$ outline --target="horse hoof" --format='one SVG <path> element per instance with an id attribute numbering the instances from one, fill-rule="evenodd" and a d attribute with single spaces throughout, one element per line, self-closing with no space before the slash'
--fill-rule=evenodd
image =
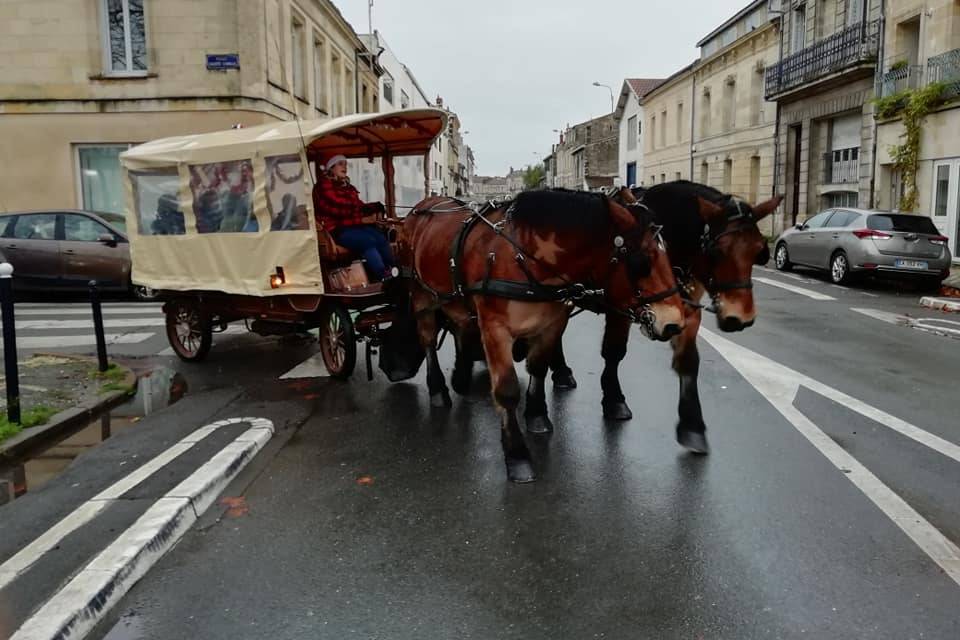
<path id="1" fill-rule="evenodd" d="M 551 421 L 547 415 L 526 416 L 527 432 L 533 434 L 545 434 L 553 432 L 554 428 Z"/>
<path id="2" fill-rule="evenodd" d="M 633 416 L 632 412 L 628 406 L 624 401 L 603 403 L 603 416 L 605 419 L 617 421 L 626 421 L 631 420 Z"/>
<path id="3" fill-rule="evenodd" d="M 448 392 L 444 391 L 435 394 L 431 394 L 430 398 L 431 406 L 437 408 L 452 407 L 452 401 Z"/>
<path id="4" fill-rule="evenodd" d="M 677 437 L 678 443 L 692 453 L 700 455 L 707 455 L 709 452 L 709 446 L 706 438 L 705 433 L 692 431 L 678 430 Z"/>
<path id="5" fill-rule="evenodd" d="M 508 477 L 509 481 L 518 484 L 524 484 L 533 482 L 537 479 L 530 459 L 507 459 L 506 462 Z"/>
<path id="6" fill-rule="evenodd" d="M 459 395 L 468 395 L 470 391 L 472 375 L 472 372 L 466 371 L 468 372 L 460 373 L 455 370 L 451 380 L 452 389 Z"/>
<path id="7" fill-rule="evenodd" d="M 553 382 L 553 388 L 556 390 L 571 390 L 577 388 L 577 382 L 572 373 L 570 372 L 564 372 L 566 373 L 554 374 L 552 378 Z"/>

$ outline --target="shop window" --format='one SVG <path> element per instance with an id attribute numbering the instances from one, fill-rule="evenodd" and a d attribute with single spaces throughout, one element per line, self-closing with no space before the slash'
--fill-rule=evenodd
<path id="1" fill-rule="evenodd" d="M 133 192 L 134 205 L 138 223 L 138 231 L 140 235 L 183 235 L 185 231 L 184 216 L 179 203 L 179 175 L 176 169 L 171 169 L 149 172 L 129 172 Z"/>
<path id="2" fill-rule="evenodd" d="M 82 207 L 87 210 L 99 212 L 123 213 L 125 209 L 119 155 L 130 147 L 125 145 L 82 146 L 77 148 L 79 174 L 78 179 L 81 193 Z"/>
<path id="3" fill-rule="evenodd" d="M 199 233 L 220 233 L 257 232 L 259 227 L 253 208 L 254 183 L 252 166 L 249 160 L 232 161 L 190 166 L 190 185 L 193 197 L 193 208 Z"/>
<path id="4" fill-rule="evenodd" d="M 271 217 L 271 231 L 310 230 L 306 203 L 307 197 L 304 180 L 304 167 L 298 154 L 266 157 L 267 206 Z"/>

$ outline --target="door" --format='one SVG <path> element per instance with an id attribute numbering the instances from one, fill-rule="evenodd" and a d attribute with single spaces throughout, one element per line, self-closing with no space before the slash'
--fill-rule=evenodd
<path id="1" fill-rule="evenodd" d="M 843 210 L 836 210 L 834 214 L 827 220 L 821 231 L 814 232 L 815 238 L 811 248 L 811 259 L 813 266 L 825 269 L 829 268 L 829 261 L 834 251 L 841 247 L 844 239 L 843 235 L 851 223 L 860 217 L 856 212 Z"/>
<path id="2" fill-rule="evenodd" d="M 95 280 L 101 288 L 123 288 L 127 286 L 129 268 L 128 245 L 111 230 L 96 220 L 81 214 L 63 213 L 63 238 L 60 245 L 63 284 L 72 287 L 86 287 L 91 280 Z M 111 242 L 104 242 L 101 238 L 107 236 L 113 238 Z"/>
<path id="3" fill-rule="evenodd" d="M 960 253 L 960 159 L 937 161 L 934 166 L 933 177 L 933 196 L 931 217 L 939 232 L 948 238 L 948 244 L 955 261 Z"/>
<path id="4" fill-rule="evenodd" d="M 801 174 L 802 152 L 802 124 L 799 124 L 790 126 L 789 135 L 793 142 L 793 154 L 791 170 L 792 206 L 792 223 L 796 224 L 800 209 Z"/>
<path id="5" fill-rule="evenodd" d="M 59 243 L 56 238 L 57 214 L 52 213 L 18 215 L 12 226 L 7 227 L 2 244 L 2 250 L 5 257 L 14 267 L 14 287 L 21 288 L 51 287 L 57 285 L 60 272 L 60 262 Z"/>
<path id="6" fill-rule="evenodd" d="M 824 225 L 835 211 L 827 210 L 816 215 L 805 222 L 803 229 L 799 230 L 790 237 L 788 248 L 791 261 L 802 264 L 814 266 L 820 266 L 816 261 L 818 252 L 817 243 L 824 240 Z"/>
<path id="7" fill-rule="evenodd" d="M 631 187 L 636 186 L 637 182 L 637 178 L 636 163 L 632 162 L 627 164 L 626 169 L 626 185 L 624 186 Z"/>

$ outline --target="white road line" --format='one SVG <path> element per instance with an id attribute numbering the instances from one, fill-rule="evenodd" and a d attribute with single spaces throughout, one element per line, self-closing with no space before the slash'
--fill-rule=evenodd
<path id="1" fill-rule="evenodd" d="M 94 327 L 92 318 L 80 320 L 34 320 L 16 321 L 15 325 L 17 330 L 39 330 L 90 329 Z M 166 319 L 162 316 L 149 318 L 137 319 L 124 318 L 118 319 L 105 319 L 103 323 L 105 328 L 142 327 L 154 327 L 165 326 Z"/>
<path id="2" fill-rule="evenodd" d="M 176 357 L 176 353 L 174 351 L 172 347 L 167 347 L 156 354 L 157 356 L 166 357 Z"/>
<path id="3" fill-rule="evenodd" d="M 317 353 L 286 373 L 280 376 L 281 380 L 288 379 L 311 378 L 316 378 L 329 377 L 329 373 L 323 362 L 322 353 Z"/>
<path id="4" fill-rule="evenodd" d="M 874 294 L 869 292 L 862 291 L 858 291 L 858 293 L 864 296 L 875 298 L 879 298 L 880 297 L 878 294 Z"/>
<path id="5" fill-rule="evenodd" d="M 84 637 L 126 593 L 186 532 L 213 503 L 218 495 L 272 437 L 275 428 L 268 419 L 244 418 L 252 427 L 223 449 L 176 487 L 154 503 L 139 519 L 87 565 L 23 624 L 10 640 L 51 640 L 55 638 Z"/>
<path id="6" fill-rule="evenodd" d="M 834 301 L 836 298 L 808 289 L 791 285 L 767 278 L 753 276 L 753 280 L 772 286 L 776 287 L 802 295 L 818 301 Z"/>
<path id="7" fill-rule="evenodd" d="M 88 346 L 97 344 L 94 334 L 88 335 L 50 336 L 28 336 L 24 337 L 18 336 L 16 345 L 20 349 L 35 349 Z M 105 334 L 105 338 L 108 345 L 137 344 L 145 341 L 153 337 L 156 333 L 128 333 L 124 334 Z"/>
<path id="8" fill-rule="evenodd" d="M 793 406 L 796 395 L 802 385 L 899 432 L 955 460 L 960 461 L 960 447 L 922 430 L 790 369 L 708 330 L 700 329 L 704 338 L 814 446 L 937 564 L 960 586 L 960 549 L 877 477 Z"/>
<path id="9" fill-rule="evenodd" d="M 50 303 L 36 303 L 20 302 L 16 303 L 16 309 L 61 309 L 82 307 L 89 308 L 89 302 L 84 301 L 80 302 Z M 129 302 L 102 302 L 102 308 L 116 308 L 120 307 L 141 309 L 145 311 L 162 309 L 162 303 L 137 303 Z"/>
<path id="10" fill-rule="evenodd" d="M 874 309 L 864 308 L 851 308 L 852 311 L 889 323 L 943 336 L 949 336 L 960 337 L 960 322 L 942 318 L 914 318 Z M 948 327 L 943 324 L 952 325 Z"/>
<path id="11" fill-rule="evenodd" d="M 116 500 L 148 478 L 160 469 L 215 431 L 222 427 L 243 422 L 242 418 L 232 418 L 212 423 L 196 430 L 163 452 L 84 503 L 5 562 L 0 567 L 0 590 L 24 572 L 45 554 L 55 547 L 67 536 L 91 520 L 112 502 Z"/>
<path id="12" fill-rule="evenodd" d="M 32 316 L 69 316 L 73 315 L 80 316 L 92 316 L 92 309 L 88 306 L 85 308 L 63 308 L 59 309 L 53 308 L 36 309 L 32 308 L 25 309 L 15 308 L 15 317 Z M 144 309 L 136 307 L 103 307 L 102 310 L 103 315 L 140 315 L 146 317 L 154 318 L 161 313 L 159 309 Z"/>
<path id="13" fill-rule="evenodd" d="M 902 326 L 911 326 L 911 318 L 903 315 L 897 314 L 891 312 L 867 308 L 851 308 L 850 310 L 859 314 L 864 315 L 891 324 Z"/>

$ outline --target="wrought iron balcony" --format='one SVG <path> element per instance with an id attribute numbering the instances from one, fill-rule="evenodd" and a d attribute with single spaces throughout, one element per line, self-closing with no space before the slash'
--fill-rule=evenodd
<path id="1" fill-rule="evenodd" d="M 824 154 L 824 174 L 823 183 L 832 185 L 857 183 L 859 179 L 860 164 L 859 159 L 859 147 L 839 149 Z"/>
<path id="2" fill-rule="evenodd" d="M 784 93 L 815 82 L 825 77 L 865 63 L 876 61 L 880 38 L 880 20 L 867 23 L 850 26 L 791 55 L 767 69 L 765 80 L 765 96 L 768 100 Z"/>
<path id="3" fill-rule="evenodd" d="M 924 67 L 917 65 L 909 65 L 889 70 L 880 77 L 879 93 L 881 97 L 888 97 L 907 90 L 916 89 L 922 86 Z"/>
<path id="4" fill-rule="evenodd" d="M 927 75 L 927 81 L 931 83 L 936 82 L 946 83 L 947 88 L 943 97 L 950 98 L 960 96 L 960 48 L 939 55 L 928 58 Z"/>

